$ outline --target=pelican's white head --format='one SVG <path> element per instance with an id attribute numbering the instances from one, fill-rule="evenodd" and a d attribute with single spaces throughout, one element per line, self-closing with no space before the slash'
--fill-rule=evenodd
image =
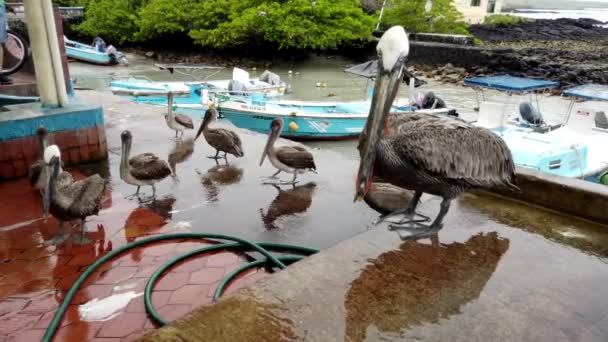
<path id="1" fill-rule="evenodd" d="M 60 150 L 57 145 L 49 145 L 44 151 L 44 163 L 49 164 L 52 158 L 55 157 L 61 158 L 61 154 Z"/>
<path id="2" fill-rule="evenodd" d="M 391 71 L 397 63 L 400 58 L 406 58 L 409 54 L 409 40 L 407 34 L 402 26 L 393 26 L 384 33 L 377 44 L 377 51 L 381 60 L 382 67 L 386 71 Z"/>

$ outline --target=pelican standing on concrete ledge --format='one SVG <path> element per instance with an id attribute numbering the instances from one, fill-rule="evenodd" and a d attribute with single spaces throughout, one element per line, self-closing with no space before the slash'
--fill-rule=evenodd
<path id="1" fill-rule="evenodd" d="M 210 107 L 205 113 L 204 118 L 198 131 L 195 140 L 202 134 L 209 145 L 216 149 L 216 155 L 213 157 L 208 157 L 216 160 L 220 158 L 219 155 L 220 151 L 224 152 L 223 158 L 227 159 L 227 154 L 229 153 L 237 157 L 243 157 L 244 155 L 241 141 L 237 133 L 227 129 L 221 128 L 209 128 L 209 124 L 218 117 L 218 111 L 211 104 Z"/>
<path id="2" fill-rule="evenodd" d="M 33 188 L 38 189 L 42 196 L 44 190 L 46 187 L 47 178 L 46 173 L 46 169 L 44 159 L 44 152 L 48 146 L 48 131 L 45 127 L 41 126 L 37 129 L 36 133 L 39 140 L 40 154 L 40 159 L 33 162 L 30 166 L 28 170 L 28 177 L 30 184 Z"/>
<path id="3" fill-rule="evenodd" d="M 45 150 L 44 158 L 47 170 L 48 180 L 44 194 L 44 217 L 50 212 L 55 218 L 59 220 L 59 231 L 58 236 L 51 240 L 47 241 L 47 244 L 60 244 L 66 240 L 70 235 L 63 230 L 64 222 L 79 219 L 81 227 L 81 234 L 73 240 L 78 244 L 84 244 L 92 242 L 85 235 L 85 218 L 92 215 L 97 215 L 101 207 L 101 201 L 105 188 L 106 181 L 97 174 L 90 176 L 83 180 L 75 181 L 69 173 L 65 172 L 60 172 L 60 152 L 55 144 Z"/>
<path id="4" fill-rule="evenodd" d="M 168 111 L 165 115 L 165 119 L 167 123 L 168 127 L 175 131 L 176 135 L 175 138 L 178 139 L 178 132 L 181 132 L 180 139 L 183 135 L 184 131 L 190 129 L 194 129 L 193 121 L 189 116 L 174 113 L 173 108 L 173 93 L 169 92 L 167 95 L 168 107 Z"/>
<path id="5" fill-rule="evenodd" d="M 283 120 L 276 118 L 271 123 L 271 131 L 263 151 L 262 157 L 260 163 L 261 167 L 267 154 L 271 163 L 279 171 L 267 178 L 276 178 L 281 171 L 294 174 L 291 182 L 284 182 L 280 184 L 293 184 L 297 183 L 297 175 L 309 171 L 316 172 L 316 166 L 312 154 L 301 146 L 286 146 L 275 148 L 274 144 L 279 136 L 283 128 Z"/>
<path id="6" fill-rule="evenodd" d="M 161 160 L 153 153 L 143 153 L 130 158 L 131 147 L 132 143 L 132 135 L 130 131 L 126 130 L 121 133 L 122 151 L 120 166 L 120 178 L 127 183 L 133 185 L 137 186 L 137 192 L 132 196 L 139 196 L 140 187 L 148 185 L 152 186 L 153 192 L 152 198 L 155 198 L 155 184 L 172 174 L 169 164 L 165 161 Z"/>
<path id="7" fill-rule="evenodd" d="M 416 192 L 407 208 L 381 217 L 380 222 L 387 217 L 403 213 L 411 220 L 403 225 L 391 225 L 391 229 L 397 229 L 402 238 L 418 238 L 431 236 L 442 228 L 442 221 L 449 209 L 451 201 L 467 190 L 484 187 L 504 186 L 519 190 L 516 185 L 515 169 L 511 153 L 502 139 L 490 131 L 447 116 L 414 113 L 402 115 L 396 126 L 388 127 L 386 123 L 389 112 L 398 90 L 404 65 L 409 52 L 409 44 L 407 34 L 401 26 L 394 26 L 385 32 L 377 46 L 380 62 L 370 112 L 358 146 L 361 158 L 356 184 L 356 200 L 362 200 L 367 193 L 374 177 L 378 177 L 392 184 Z M 439 213 L 431 225 L 425 225 L 414 220 L 415 209 L 423 192 L 442 197 Z"/>

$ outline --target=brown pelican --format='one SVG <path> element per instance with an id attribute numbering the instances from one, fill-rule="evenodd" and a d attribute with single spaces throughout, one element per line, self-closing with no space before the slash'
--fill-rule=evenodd
<path id="1" fill-rule="evenodd" d="M 190 117 L 179 113 L 174 113 L 173 108 L 173 93 L 169 92 L 168 95 L 168 112 L 165 116 L 165 119 L 169 128 L 174 129 L 176 134 L 175 138 L 178 139 L 178 132 L 181 132 L 180 138 L 183 137 L 183 132 L 188 129 L 194 129 L 193 121 Z"/>
<path id="2" fill-rule="evenodd" d="M 230 130 L 222 128 L 209 128 L 209 124 L 218 117 L 218 112 L 214 107 L 210 107 L 206 112 L 203 120 L 195 138 L 195 141 L 202 134 L 209 145 L 216 149 L 216 155 L 209 158 L 218 159 L 220 151 L 224 152 L 223 158 L 226 158 L 228 153 L 229 153 L 237 157 L 243 157 L 244 154 L 240 138 L 236 133 Z"/>
<path id="3" fill-rule="evenodd" d="M 42 195 L 45 188 L 47 179 L 44 159 L 44 152 L 48 146 L 48 131 L 45 127 L 41 126 L 36 131 L 39 140 L 40 154 L 40 158 L 32 163 L 29 168 L 28 173 L 28 177 L 30 184 L 33 188 L 38 189 Z"/>
<path id="4" fill-rule="evenodd" d="M 101 207 L 101 201 L 105 188 L 106 181 L 97 174 L 88 177 L 82 180 L 74 181 L 70 174 L 66 172 L 59 173 L 60 165 L 60 153 L 58 148 L 54 149 L 55 144 L 45 151 L 44 159 L 46 164 L 48 180 L 44 194 L 44 217 L 50 212 L 55 218 L 59 220 L 59 235 L 46 243 L 59 244 L 65 241 L 70 236 L 63 231 L 63 222 L 79 219 L 81 227 L 81 234 L 73 240 L 78 244 L 85 244 L 91 242 L 85 235 L 85 218 L 92 215 L 97 215 Z"/>
<path id="5" fill-rule="evenodd" d="M 134 196 L 138 195 L 141 186 L 149 185 L 152 186 L 153 192 L 152 198 L 155 198 L 155 183 L 159 182 L 171 174 L 171 170 L 167 162 L 159 159 L 154 153 L 142 153 L 129 159 L 132 142 L 132 135 L 130 131 L 126 130 L 121 133 L 122 147 L 122 152 L 120 166 L 120 178 L 128 184 L 137 186 L 137 190 Z"/>
<path id="6" fill-rule="evenodd" d="M 403 115 L 398 126 L 387 127 L 386 120 L 398 89 L 404 64 L 409 52 L 409 41 L 402 26 L 394 26 L 385 32 L 377 46 L 380 62 L 369 116 L 358 146 L 361 157 L 356 184 L 356 200 L 363 199 L 368 192 L 374 175 L 396 186 L 415 191 L 414 196 L 407 208 L 381 217 L 378 223 L 390 216 L 402 213 L 411 218 L 416 214 L 415 209 L 423 192 L 438 196 L 443 198 L 438 215 L 430 225 L 424 225 L 412 220 L 405 225 L 391 225 L 391 227 L 407 234 L 402 238 L 414 238 L 430 236 L 442 228 L 442 221 L 449 209 L 451 201 L 467 190 L 483 187 L 504 186 L 517 190 L 515 169 L 510 151 L 502 139 L 487 129 L 476 127 L 463 121 L 444 116 L 414 113 Z M 415 229 L 416 225 L 423 229 Z"/>
<path id="7" fill-rule="evenodd" d="M 261 167 L 267 154 L 271 163 L 279 171 L 267 178 L 276 178 L 281 171 L 288 173 L 293 173 L 293 181 L 281 183 L 282 184 L 293 184 L 297 183 L 297 175 L 309 171 L 316 172 L 316 166 L 312 154 L 301 146 L 284 146 L 275 148 L 274 144 L 283 129 L 283 123 L 282 119 L 274 119 L 271 123 L 271 131 L 263 151 L 262 157 L 260 163 Z"/>

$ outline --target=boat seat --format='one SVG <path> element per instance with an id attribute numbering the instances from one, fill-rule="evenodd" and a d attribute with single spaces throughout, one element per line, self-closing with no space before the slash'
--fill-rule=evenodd
<path id="1" fill-rule="evenodd" d="M 501 103 L 489 102 L 482 102 L 480 106 L 479 114 L 477 122 L 477 125 L 483 127 L 490 129 L 493 129 L 502 127 L 506 124 L 508 117 L 505 110 L 506 104 Z"/>

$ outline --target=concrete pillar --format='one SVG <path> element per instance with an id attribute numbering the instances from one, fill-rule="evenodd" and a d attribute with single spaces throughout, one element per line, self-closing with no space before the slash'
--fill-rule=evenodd
<path id="1" fill-rule="evenodd" d="M 57 33 L 52 8 L 51 0 L 24 0 L 26 18 L 32 51 L 38 89 L 43 106 L 66 106 L 68 102 L 66 89 L 59 50 Z"/>
<path id="2" fill-rule="evenodd" d="M 73 91 L 70 78 L 69 70 L 68 61 L 64 46 L 65 46 L 64 39 L 63 22 L 62 18 L 61 13 L 58 6 L 54 6 L 54 15 L 57 34 L 59 47 L 60 47 L 61 61 L 67 93 L 71 95 Z"/>

